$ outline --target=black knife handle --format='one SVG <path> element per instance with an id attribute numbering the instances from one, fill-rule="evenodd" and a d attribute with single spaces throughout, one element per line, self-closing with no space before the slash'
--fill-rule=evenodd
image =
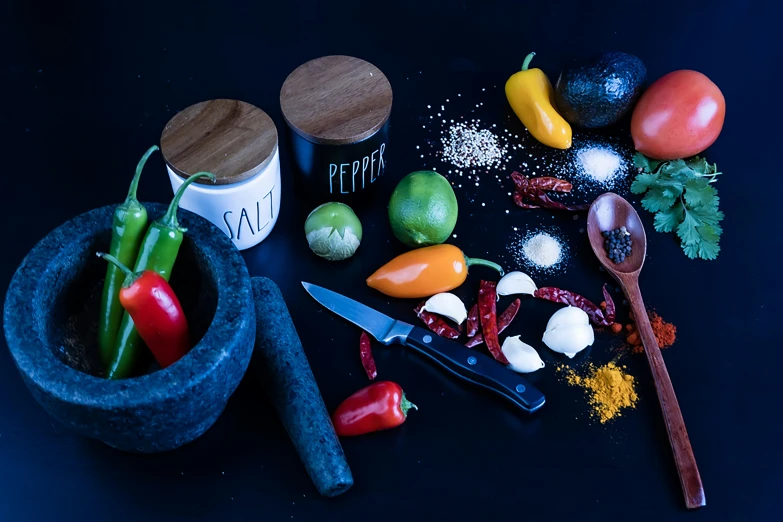
<path id="1" fill-rule="evenodd" d="M 460 378 L 495 392 L 524 410 L 532 413 L 541 407 L 545 401 L 544 395 L 523 378 L 491 358 L 456 342 L 442 338 L 433 333 L 415 326 L 406 339 L 405 344 L 433 360 Z"/>

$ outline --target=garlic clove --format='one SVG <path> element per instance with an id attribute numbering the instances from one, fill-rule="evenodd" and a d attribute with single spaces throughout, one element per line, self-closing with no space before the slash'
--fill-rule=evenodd
<path id="1" fill-rule="evenodd" d="M 440 293 L 429 298 L 422 307 L 422 311 L 426 311 L 440 315 L 449 319 L 459 325 L 466 321 L 467 317 L 467 311 L 463 302 L 455 295 L 451 293 Z"/>
<path id="2" fill-rule="evenodd" d="M 579 308 L 570 306 L 557 310 L 550 318 L 547 324 L 547 330 L 563 326 L 576 325 L 589 325 L 589 317 L 584 311 Z"/>
<path id="3" fill-rule="evenodd" d="M 501 350 L 509 363 L 508 367 L 512 370 L 519 373 L 528 373 L 533 372 L 544 367 L 545 363 L 540 357 L 534 348 L 520 340 L 520 336 L 514 336 L 505 338 Z"/>
<path id="4" fill-rule="evenodd" d="M 502 277 L 497 286 L 497 293 L 499 296 L 503 296 L 519 294 L 528 294 L 533 295 L 537 289 L 537 287 L 533 280 L 525 273 L 517 271 L 513 271 Z"/>
<path id="5" fill-rule="evenodd" d="M 568 358 L 573 358 L 576 354 L 594 343 L 594 331 L 589 322 L 589 318 L 585 312 L 575 307 L 567 307 L 559 310 L 550 318 L 542 340 L 549 348 L 556 352 L 565 354 Z"/>

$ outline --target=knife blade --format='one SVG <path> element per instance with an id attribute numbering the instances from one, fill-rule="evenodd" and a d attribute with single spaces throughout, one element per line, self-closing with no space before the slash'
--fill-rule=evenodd
<path id="1" fill-rule="evenodd" d="M 487 389 L 503 397 L 525 411 L 531 413 L 541 408 L 545 401 L 544 395 L 522 377 L 491 358 L 456 342 L 435 335 L 428 331 L 394 319 L 352 299 L 327 289 L 305 282 L 301 282 L 305 289 L 316 301 L 334 313 L 366 331 L 383 345 L 399 344 L 412 348 L 460 378 L 464 380 Z"/>

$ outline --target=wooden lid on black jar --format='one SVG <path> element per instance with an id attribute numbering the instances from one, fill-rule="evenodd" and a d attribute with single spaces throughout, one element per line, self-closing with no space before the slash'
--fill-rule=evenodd
<path id="1" fill-rule="evenodd" d="M 392 91 L 389 81 L 379 69 L 370 63 L 354 57 L 337 55 L 318 58 L 301 65 L 288 76 L 281 89 L 280 98 L 282 113 L 286 121 L 293 131 L 311 142 L 332 145 L 341 145 L 359 142 L 373 135 L 387 122 L 391 111 Z"/>
<path id="2" fill-rule="evenodd" d="M 175 173 L 184 178 L 200 171 L 212 172 L 217 178 L 216 183 L 220 185 L 234 184 L 249 179 L 268 165 L 277 149 L 278 140 L 277 131 L 273 121 L 264 111 L 246 102 L 226 99 L 217 99 L 199 103 L 189 107 L 176 114 L 166 125 L 161 136 L 161 152 L 167 164 Z M 201 179 L 195 182 L 212 185 L 212 181 Z"/>

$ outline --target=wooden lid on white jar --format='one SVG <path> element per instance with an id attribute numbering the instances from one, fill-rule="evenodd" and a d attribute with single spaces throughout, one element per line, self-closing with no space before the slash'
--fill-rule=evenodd
<path id="1" fill-rule="evenodd" d="M 314 59 L 300 66 L 289 75 L 283 84 L 280 95 L 282 114 L 293 131 L 309 141 L 322 144 L 341 145 L 359 142 L 374 134 L 386 123 L 390 115 L 392 103 L 392 88 L 386 76 L 373 64 L 354 57 L 335 55 Z"/>
<path id="2" fill-rule="evenodd" d="M 160 149 L 166 162 L 175 173 L 184 178 L 203 170 L 215 174 L 217 185 L 233 184 L 249 179 L 268 165 L 277 149 L 278 143 L 277 130 L 271 118 L 262 110 L 246 102 L 226 99 L 216 99 L 202 102 L 191 106 L 176 114 L 167 124 L 162 132 Z M 202 179 L 195 182 L 212 185 L 211 181 Z"/>

